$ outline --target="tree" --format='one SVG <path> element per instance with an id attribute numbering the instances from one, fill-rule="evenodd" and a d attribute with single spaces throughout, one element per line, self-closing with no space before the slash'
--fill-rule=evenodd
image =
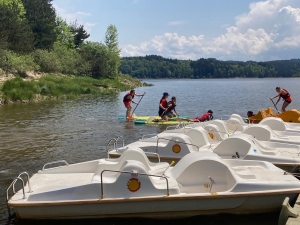
<path id="1" fill-rule="evenodd" d="M 0 0 L 0 4 L 3 5 L 4 5 L 11 9 L 11 10 L 15 10 L 16 5 L 19 13 L 19 15 L 18 13 L 20 19 L 24 19 L 25 17 L 25 10 L 23 4 L 21 0 Z"/>
<path id="2" fill-rule="evenodd" d="M 34 35 L 34 47 L 38 49 L 48 49 L 52 48 L 53 44 L 57 39 L 56 22 L 56 14 L 55 10 L 51 4 L 52 0 L 22 0 L 26 12 L 25 16 L 29 22 L 31 29 Z"/>
<path id="3" fill-rule="evenodd" d="M 107 72 L 108 77 L 115 77 L 118 73 L 121 62 L 120 54 L 121 50 L 118 45 L 118 36 L 117 29 L 114 25 L 110 25 L 107 29 L 105 36 L 105 44 L 107 48 L 108 52 L 108 62 L 107 67 L 108 65 Z"/>
<path id="4" fill-rule="evenodd" d="M 108 66 L 107 65 L 108 59 L 108 55 L 106 46 L 104 44 L 96 42 L 91 42 L 87 42 L 82 44 L 79 50 L 80 53 L 82 57 L 85 61 L 89 62 L 90 66 L 90 72 L 92 77 L 95 78 L 107 77 L 107 70 Z"/>
<path id="5" fill-rule="evenodd" d="M 58 16 L 56 19 L 57 28 L 56 26 L 57 39 L 56 41 L 61 44 L 67 47 L 68 48 L 74 48 L 74 37 L 73 35 L 71 26 L 68 25 L 67 22 L 60 17 Z"/>
<path id="6" fill-rule="evenodd" d="M 73 33 L 74 39 L 73 37 L 74 41 L 74 44 L 75 48 L 78 48 L 84 41 L 86 39 L 91 35 L 86 33 L 88 32 L 86 32 L 83 25 L 78 25 L 76 20 L 72 25 L 71 23 L 71 32 Z"/>
<path id="7" fill-rule="evenodd" d="M 0 38 L 2 43 L 6 43 L 7 48 L 18 53 L 22 53 L 31 52 L 33 49 L 33 34 L 31 30 L 27 20 L 24 18 L 20 18 L 21 8 L 18 1 L 13 1 L 8 4 L 0 3 L 0 22 L 1 26 L 0 33 Z"/>

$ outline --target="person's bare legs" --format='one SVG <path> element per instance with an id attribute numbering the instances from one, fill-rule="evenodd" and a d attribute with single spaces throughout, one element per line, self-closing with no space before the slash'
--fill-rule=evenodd
<path id="1" fill-rule="evenodd" d="M 125 108 L 127 108 L 126 113 L 126 120 L 129 120 L 129 117 L 131 113 L 131 109 L 132 109 L 131 105 L 130 105 Z"/>
<path id="2" fill-rule="evenodd" d="M 285 101 L 284 102 L 282 106 L 282 112 L 285 112 L 286 110 L 285 111 L 286 107 L 291 103 L 289 103 Z"/>
<path id="3" fill-rule="evenodd" d="M 164 115 L 160 118 L 162 118 L 162 121 L 168 121 L 168 116 L 166 115 Z"/>

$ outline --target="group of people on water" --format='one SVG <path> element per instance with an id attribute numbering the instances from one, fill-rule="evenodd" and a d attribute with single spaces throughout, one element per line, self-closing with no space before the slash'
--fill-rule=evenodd
<path id="1" fill-rule="evenodd" d="M 160 99 L 159 106 L 158 114 L 161 118 L 161 121 L 168 121 L 168 119 L 173 117 L 177 117 L 181 116 L 176 112 L 176 97 L 174 96 L 173 95 L 170 101 L 167 100 L 169 96 L 168 92 L 164 92 L 162 98 Z M 126 107 L 126 116 L 127 120 L 131 120 L 131 113 L 132 109 L 131 102 L 136 103 L 134 104 L 138 104 L 140 103 L 134 101 L 134 96 L 143 96 L 147 93 L 139 94 L 137 94 L 133 88 L 130 92 L 126 93 L 123 99 L 124 106 Z M 209 109 L 206 113 L 201 116 L 195 117 L 197 118 L 188 119 L 189 121 L 196 122 L 202 122 L 213 119 L 213 111 Z"/>
<path id="2" fill-rule="evenodd" d="M 158 115 L 161 117 L 161 121 L 168 121 L 169 118 L 175 117 L 179 117 L 180 116 L 176 111 L 176 97 L 172 96 L 170 101 L 167 100 L 169 96 L 168 92 L 164 92 L 160 100 L 159 105 Z M 292 102 L 292 98 L 289 92 L 285 89 L 280 87 L 276 87 L 276 89 L 275 89 L 278 94 L 275 96 L 270 98 L 270 99 L 274 104 L 273 100 L 273 99 L 278 98 L 277 102 L 273 105 L 276 107 L 281 98 L 284 100 L 282 107 L 282 112 L 284 112 L 287 106 Z M 138 104 L 140 103 L 134 101 L 134 96 L 143 96 L 147 93 L 139 94 L 137 94 L 134 89 L 131 89 L 123 98 L 123 102 L 127 110 L 126 111 L 126 116 L 127 120 L 131 120 L 131 113 L 132 109 L 131 102 L 136 103 L 134 104 Z M 194 122 L 202 122 L 210 120 L 214 119 L 213 118 L 213 112 L 212 110 L 208 110 L 207 112 L 200 116 L 190 119 L 185 119 Z M 250 117 L 255 115 L 252 111 L 248 111 L 246 116 Z"/>

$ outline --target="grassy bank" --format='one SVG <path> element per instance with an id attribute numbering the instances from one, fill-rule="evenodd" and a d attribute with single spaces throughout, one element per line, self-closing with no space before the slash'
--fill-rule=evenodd
<path id="1" fill-rule="evenodd" d="M 18 77 L 5 81 L 1 87 L 1 95 L 2 103 L 36 101 L 57 98 L 55 99 L 70 98 L 74 98 L 83 95 L 109 95 L 118 93 L 118 92 L 145 85 L 139 80 L 126 75 L 120 75 L 113 79 L 95 79 L 88 77 L 71 77 L 53 74 L 49 74 L 40 77 L 39 79 L 35 79 L 25 80 L 20 77 Z"/>

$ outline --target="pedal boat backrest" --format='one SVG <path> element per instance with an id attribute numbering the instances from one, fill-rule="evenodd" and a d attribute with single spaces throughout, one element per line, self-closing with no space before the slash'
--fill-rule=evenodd
<path id="1" fill-rule="evenodd" d="M 202 193 L 223 192 L 228 191 L 233 188 L 236 183 L 236 176 L 232 170 L 224 163 L 220 157 L 212 152 L 208 151 L 201 151 L 199 152 L 191 153 L 182 158 L 174 167 L 170 169 L 166 175 L 174 179 L 178 182 L 181 192 L 190 193 Z M 211 180 L 215 181 L 211 184 Z"/>
<path id="2" fill-rule="evenodd" d="M 251 126 L 244 129 L 243 133 L 250 135 L 251 135 L 257 139 L 257 140 L 264 141 L 268 141 L 272 139 L 273 138 L 280 138 L 282 137 L 276 134 L 271 130 L 269 126 L 265 125 L 260 125 L 262 124 L 256 125 L 255 124 Z"/>
<path id="3" fill-rule="evenodd" d="M 164 162 L 156 163 L 150 162 L 145 153 L 143 150 L 137 147 L 133 148 L 134 147 L 130 147 L 130 148 L 124 151 L 119 158 L 115 159 L 100 159 L 99 162 L 98 166 L 95 172 L 95 175 L 100 174 L 103 170 L 107 169 L 114 170 L 120 170 L 125 161 L 130 160 L 134 160 L 139 162 L 144 165 L 147 170 L 150 171 L 165 170 L 169 165 L 168 163 Z"/>
<path id="4" fill-rule="evenodd" d="M 278 131 L 286 131 L 286 126 L 284 122 L 281 118 L 269 117 L 264 119 L 258 124 L 267 125 L 272 129 Z"/>

